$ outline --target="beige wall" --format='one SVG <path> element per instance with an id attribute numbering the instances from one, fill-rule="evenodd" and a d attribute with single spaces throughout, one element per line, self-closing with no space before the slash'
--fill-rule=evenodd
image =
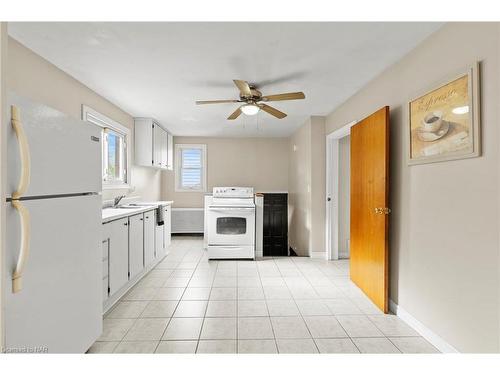
<path id="1" fill-rule="evenodd" d="M 3 166 L 6 161 L 6 127 L 8 123 L 6 120 L 5 90 L 7 53 L 8 35 L 7 30 L 7 23 L 3 22 L 0 22 L 0 166 Z M 6 228 L 5 225 L 6 221 L 5 214 L 5 205 L 1 203 L 0 208 L 0 270 L 4 270 L 5 232 Z M 3 312 L 4 303 L 3 302 L 3 292 L 5 288 L 3 284 L 5 278 L 0 275 L 0 347 L 5 347 L 5 334 Z M 6 168 L 0 168 L 0 198 L 3 202 L 6 195 L 5 189 L 6 173 Z"/>
<path id="2" fill-rule="evenodd" d="M 325 117 L 313 116 L 311 118 L 311 212 L 311 227 L 312 238 L 310 248 L 310 255 L 314 257 L 320 257 L 325 258 L 326 254 L 325 243 L 325 216 L 326 176 L 326 150 L 325 127 Z"/>
<path id="3" fill-rule="evenodd" d="M 349 135 L 339 140 L 339 185 L 338 198 L 333 197 L 339 201 L 333 204 L 338 204 L 339 220 L 338 226 L 339 228 L 338 236 L 339 256 L 342 258 L 348 258 L 349 256 L 348 240 L 350 239 L 350 137 Z"/>
<path id="4" fill-rule="evenodd" d="M 8 88 L 21 95 L 50 106 L 76 118 L 81 119 L 81 105 L 85 104 L 127 127 L 133 129 L 133 117 L 102 97 L 49 62 L 22 45 L 14 39 L 9 38 L 8 49 L 8 75 L 7 84 Z M 131 172 L 131 184 L 136 190 L 131 194 L 139 195 L 148 200 L 155 200 L 160 198 L 160 172 L 146 168 L 132 165 Z M 108 190 L 103 192 L 103 198 L 106 199 L 127 192 L 123 190 L 113 191 Z M 133 162 L 133 130 L 132 137 L 129 143 L 132 147 L 132 164 Z"/>
<path id="5" fill-rule="evenodd" d="M 207 191 L 211 193 L 213 186 L 253 186 L 256 192 L 287 191 L 288 187 L 288 140 L 284 138 L 230 138 L 196 137 L 174 137 L 174 144 L 207 144 Z M 174 200 L 174 207 L 204 207 L 203 193 L 175 192 L 174 171 L 163 172 L 162 185 L 162 199 Z"/>
<path id="6" fill-rule="evenodd" d="M 289 154 L 290 159 L 288 179 L 289 193 L 289 244 L 299 256 L 325 256 L 325 134 L 325 123 L 323 117 L 313 116 L 289 138 Z"/>
<path id="7" fill-rule="evenodd" d="M 361 119 L 385 105 L 391 107 L 391 201 L 390 250 L 391 254 L 390 275 L 390 297 L 405 310 L 461 352 L 499 352 L 499 342 L 499 146 L 499 55 L 500 31 L 498 23 L 460 23 L 446 25 L 400 61 L 366 86 L 327 117 L 327 134 L 353 120 Z M 408 99 L 416 93 L 429 87 L 477 60 L 481 61 L 481 102 L 483 155 L 478 158 L 413 166 L 406 166 L 404 148 L 405 108 Z"/>
<path id="8" fill-rule="evenodd" d="M 289 139 L 289 158 L 288 187 L 289 191 L 288 202 L 289 228 L 289 246 L 299 255 L 306 256 L 309 254 L 311 234 L 311 171 L 310 167 L 311 163 L 311 121 L 309 118 L 305 124 L 298 129 Z"/>

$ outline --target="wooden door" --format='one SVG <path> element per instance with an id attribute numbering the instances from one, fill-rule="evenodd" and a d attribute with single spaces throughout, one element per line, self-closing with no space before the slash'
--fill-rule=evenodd
<path id="1" fill-rule="evenodd" d="M 389 211 L 388 205 L 389 141 L 389 107 L 384 107 L 355 125 L 351 129 L 351 196 L 350 229 L 350 278 L 383 312 L 388 313 L 388 269 L 389 265 L 388 256 L 388 237 Z"/>
<path id="2" fill-rule="evenodd" d="M 288 225 L 287 194 L 264 194 L 263 227 L 263 256 L 288 256 Z"/>

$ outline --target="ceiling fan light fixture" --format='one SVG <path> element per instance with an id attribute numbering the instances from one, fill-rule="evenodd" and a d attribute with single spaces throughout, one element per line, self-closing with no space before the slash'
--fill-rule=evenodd
<path id="1" fill-rule="evenodd" d="M 247 104 L 243 106 L 242 105 L 241 110 L 245 115 L 250 116 L 256 115 L 259 111 L 260 109 L 257 105 L 253 104 Z"/>

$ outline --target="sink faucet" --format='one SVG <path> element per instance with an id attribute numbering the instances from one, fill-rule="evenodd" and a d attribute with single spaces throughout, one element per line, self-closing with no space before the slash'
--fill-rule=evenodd
<path id="1" fill-rule="evenodd" d="M 113 207 L 116 207 L 125 196 L 126 195 L 122 195 L 114 198 L 114 203 Z"/>

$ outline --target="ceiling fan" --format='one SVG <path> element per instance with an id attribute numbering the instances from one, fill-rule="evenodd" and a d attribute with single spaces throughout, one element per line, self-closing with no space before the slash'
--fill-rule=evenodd
<path id="1" fill-rule="evenodd" d="M 250 116 L 256 114 L 261 110 L 266 112 L 279 119 L 281 119 L 287 116 L 286 114 L 262 102 L 280 101 L 301 99 L 305 99 L 305 96 L 303 92 L 284 93 L 272 95 L 262 96 L 262 94 L 254 85 L 250 85 L 247 81 L 239 80 L 233 80 L 233 81 L 240 91 L 239 100 L 218 100 L 196 101 L 196 105 L 207 104 L 234 103 L 245 103 L 233 112 L 228 118 L 228 120 L 234 120 L 243 113 Z"/>

